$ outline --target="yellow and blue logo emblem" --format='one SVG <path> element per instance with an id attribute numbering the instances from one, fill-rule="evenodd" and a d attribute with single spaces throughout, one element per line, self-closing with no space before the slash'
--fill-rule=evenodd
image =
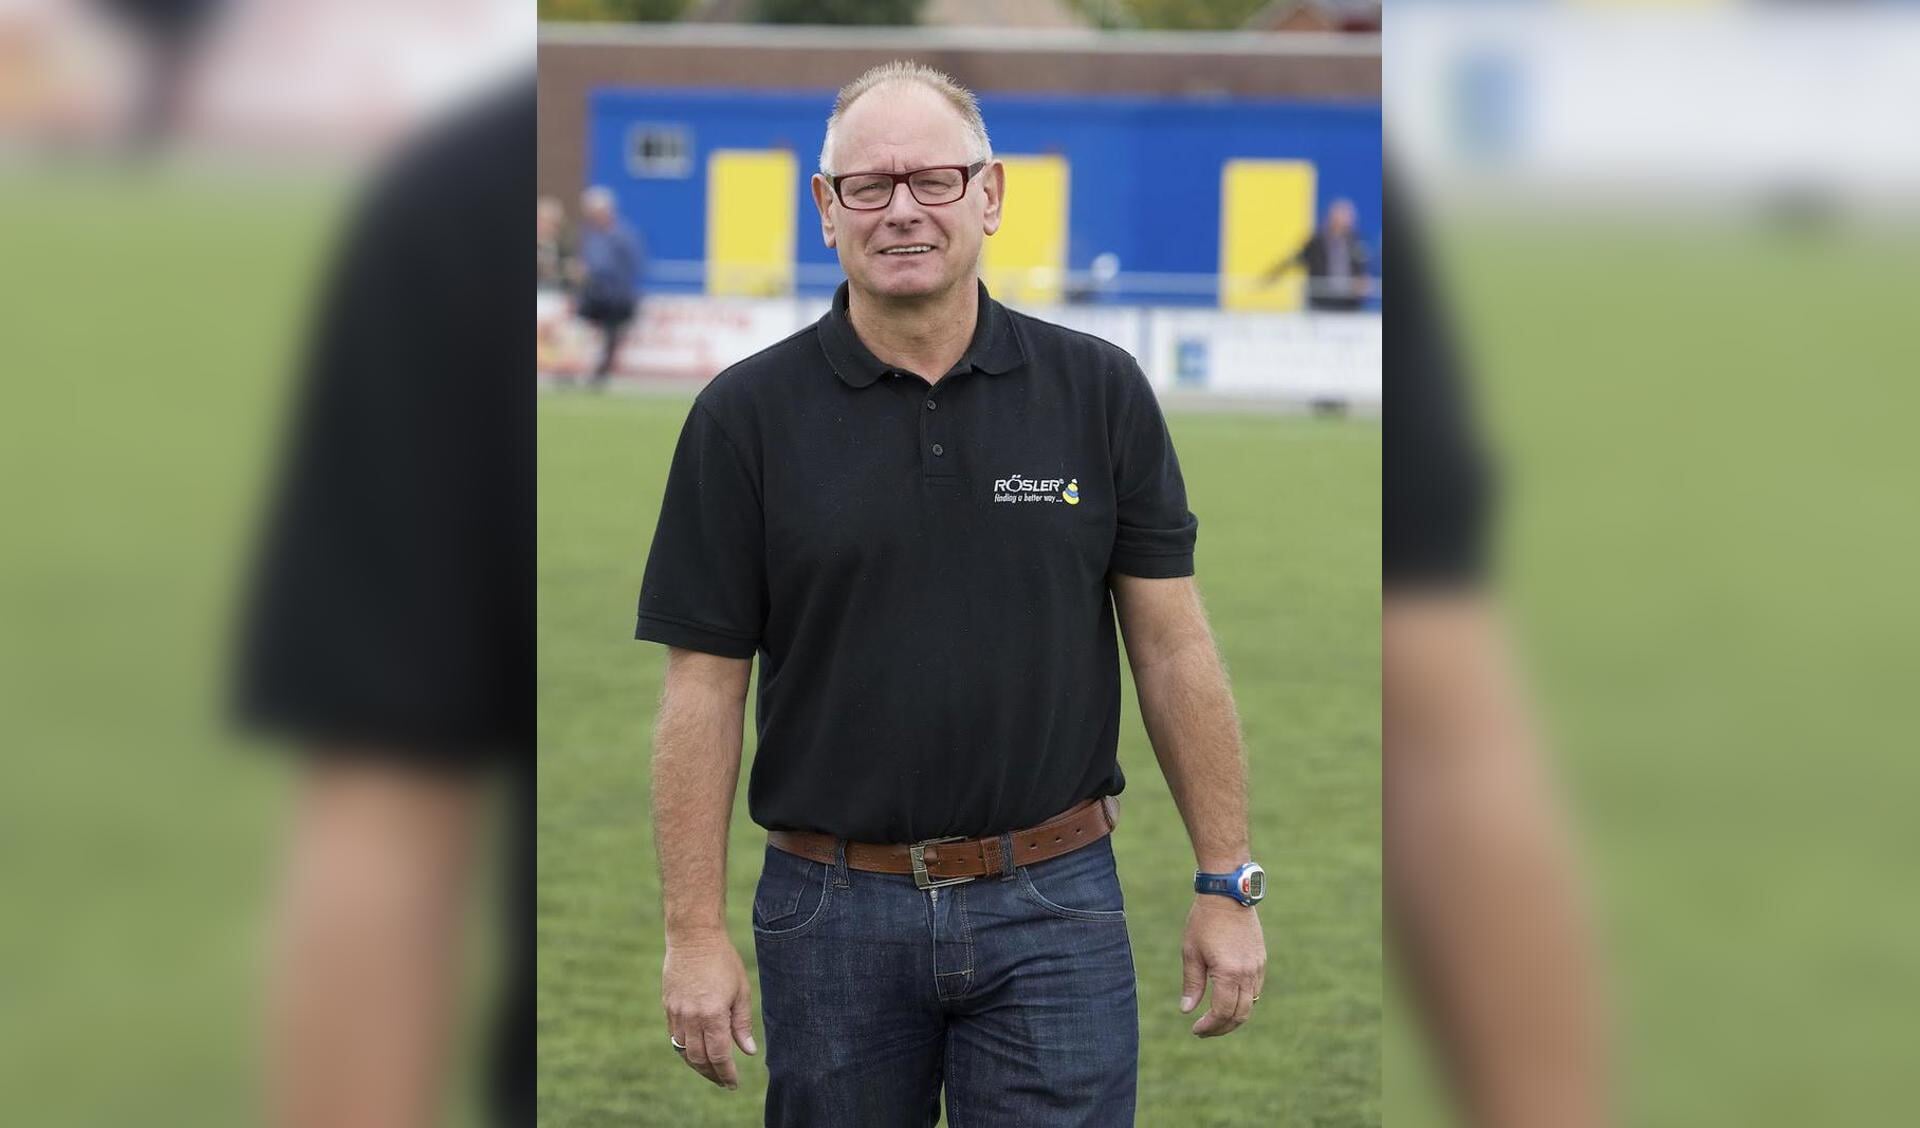
<path id="1" fill-rule="evenodd" d="M 1061 496 L 1067 505 L 1077 505 L 1080 501 L 1080 496 L 1076 478 L 1070 481 L 1064 488 Z"/>

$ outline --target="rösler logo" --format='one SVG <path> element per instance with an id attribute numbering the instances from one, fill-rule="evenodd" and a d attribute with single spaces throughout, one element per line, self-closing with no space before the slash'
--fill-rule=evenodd
<path id="1" fill-rule="evenodd" d="M 1027 479 L 1016 474 L 994 481 L 992 500 L 996 503 L 1018 503 L 1031 502 L 1052 503 L 1063 502 L 1068 505 L 1078 505 L 1081 497 L 1077 479 Z"/>

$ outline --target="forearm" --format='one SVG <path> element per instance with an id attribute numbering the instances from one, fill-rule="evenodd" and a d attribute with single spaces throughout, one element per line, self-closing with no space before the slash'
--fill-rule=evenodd
<path id="1" fill-rule="evenodd" d="M 1229 872 L 1250 858 L 1247 800 L 1247 770 L 1236 711 L 1223 664 L 1211 636 L 1199 634 L 1149 661 L 1135 661 L 1133 669 L 1142 717 L 1157 758 L 1193 844 L 1197 867 L 1207 872 Z"/>
<path id="2" fill-rule="evenodd" d="M 352 1124 L 378 1128 L 421 1128 L 436 1122 L 451 1027 L 454 972 L 478 806 L 477 789 L 471 782 L 417 775 L 395 766 L 343 763 L 315 766 L 300 787 L 275 928 L 265 1041 L 270 1122 L 282 1128 Z"/>
<path id="3" fill-rule="evenodd" d="M 652 767 L 652 805 L 654 841 L 660 868 L 665 930 L 670 937 L 708 932 L 724 932 L 727 840 L 742 755 L 744 677 L 738 687 L 675 683 L 671 674 L 668 691 L 664 693 L 655 727 Z"/>
<path id="4" fill-rule="evenodd" d="M 1384 618 L 1383 704 L 1385 761 L 1384 832 L 1388 910 L 1409 975 L 1461 1099 L 1476 1123 L 1491 1126 L 1550 1124 L 1590 1128 L 1607 1122 L 1602 1001 L 1572 854 L 1539 750 L 1489 614 L 1472 599 L 1390 599 Z"/>

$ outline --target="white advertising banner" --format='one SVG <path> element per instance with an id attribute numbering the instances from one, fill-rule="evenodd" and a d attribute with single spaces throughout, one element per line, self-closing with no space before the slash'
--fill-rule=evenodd
<path id="1" fill-rule="evenodd" d="M 1336 403 L 1377 407 L 1381 400 L 1382 320 L 1377 313 L 1286 314 L 1232 313 L 1214 310 L 1162 309 L 1144 312 L 1148 345 L 1142 364 L 1154 386 L 1160 391 L 1208 392 L 1241 397 L 1270 397 L 1312 403 Z"/>
<path id="2" fill-rule="evenodd" d="M 734 363 L 786 337 L 806 323 L 795 299 L 710 298 L 701 296 L 653 295 L 643 301 L 638 322 L 630 329 L 621 352 L 618 370 L 633 376 L 705 381 Z"/>
<path id="3" fill-rule="evenodd" d="M 1382 321 L 1377 313 L 1268 314 L 1199 309 L 1079 305 L 1025 308 L 1022 312 L 1109 340 L 1136 357 L 1155 389 L 1190 401 L 1216 395 L 1222 398 L 1377 409 L 1381 400 Z M 676 295 L 648 296 L 620 351 L 614 378 L 623 385 L 678 385 L 702 383 L 730 365 L 815 322 L 829 306 L 826 298 L 750 299 Z M 598 351 L 593 329 L 576 323 L 568 326 L 570 365 L 575 371 Z M 542 299 L 542 317 L 553 313 L 552 299 Z"/>

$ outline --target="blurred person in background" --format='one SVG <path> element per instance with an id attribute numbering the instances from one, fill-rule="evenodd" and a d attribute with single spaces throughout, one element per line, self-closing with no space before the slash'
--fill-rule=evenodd
<path id="1" fill-rule="evenodd" d="M 1304 267 L 1308 272 L 1309 308 L 1322 311 L 1351 311 L 1360 309 L 1370 291 L 1369 274 L 1372 259 L 1369 249 L 1356 233 L 1356 209 L 1350 200 L 1342 198 L 1333 201 L 1328 208 L 1322 225 L 1295 253 L 1277 263 L 1262 276 L 1261 285 L 1271 284 L 1292 270 Z"/>
<path id="2" fill-rule="evenodd" d="M 142 57 L 138 94 L 127 128 L 127 146 L 132 153 L 147 153 L 163 142 L 178 124 L 198 49 L 224 0 L 95 0 L 131 28 L 139 40 Z"/>
<path id="3" fill-rule="evenodd" d="M 1120 272 L 1120 261 L 1118 256 L 1111 252 L 1102 252 L 1093 258 L 1087 271 L 1083 274 L 1076 272 L 1071 276 L 1063 298 L 1070 304 L 1091 304 L 1103 301 L 1113 292 Z"/>
<path id="4" fill-rule="evenodd" d="M 1387 917 L 1395 948 L 1443 1075 L 1473 1128 L 1600 1128 L 1610 1122 L 1600 977 L 1562 811 L 1514 671 L 1499 611 L 1486 579 L 1492 481 L 1472 425 L 1465 383 L 1408 207 L 1389 178 L 1384 220 L 1402 271 L 1384 342 L 1385 429 L 1382 640 L 1383 836 Z"/>
<path id="5" fill-rule="evenodd" d="M 572 304 L 567 289 L 574 266 L 572 241 L 567 231 L 564 206 L 557 197 L 543 196 L 536 202 L 536 306 L 537 370 L 542 373 L 573 374 L 573 359 L 570 354 L 567 327 L 572 317 Z"/>
<path id="6" fill-rule="evenodd" d="M 1230 1034 L 1251 1019 L 1266 971 L 1237 712 L 1192 575 L 1197 524 L 1156 394 L 1131 356 L 1109 343 L 1006 310 L 978 279 L 983 240 L 999 229 L 1005 180 L 972 95 L 936 70 L 899 62 L 873 68 L 838 93 L 812 188 L 824 235 L 848 278 L 818 323 L 719 374 L 699 396 L 681 432 L 642 586 L 636 636 L 670 648 L 654 737 L 653 798 L 667 943 L 661 983 L 666 1035 L 688 1066 L 716 1085 L 739 1087 L 731 1047 L 755 1054 L 749 979 L 725 925 L 726 854 L 752 660 L 761 659 L 759 744 L 748 794 L 753 821 L 769 831 L 751 915 L 768 1043 L 767 1125 L 931 1124 L 945 1089 L 950 1123 L 1132 1124 L 1138 1066 L 1138 986 L 1111 839 L 1124 780 L 1116 759 L 1121 699 L 1115 619 L 1124 634 L 1145 728 L 1190 836 L 1199 870 L 1183 938 L 1182 1014 L 1212 1000 L 1189 1032 L 1202 1039 Z M 1024 467 L 1079 469 L 1071 480 L 994 477 Z"/>
<path id="7" fill-rule="evenodd" d="M 564 206 L 558 198 L 549 195 L 541 197 L 536 204 L 536 274 L 538 288 L 543 292 L 564 291 L 570 270 L 573 250 L 567 231 Z"/>
<path id="8" fill-rule="evenodd" d="M 437 1123 L 456 1035 L 464 919 L 493 784 L 503 784 L 503 969 L 486 1080 L 495 1125 L 532 1124 L 532 986 L 533 504 L 524 246 L 512 234 L 534 189 L 535 93 L 530 77 L 415 139 L 364 195 L 325 289 L 275 502 L 266 525 L 242 638 L 235 704 L 248 725 L 289 738 L 298 754 L 296 788 L 274 923 L 264 1039 L 269 1123 L 279 1128 L 424 1128 Z"/>
<path id="9" fill-rule="evenodd" d="M 603 388 L 616 362 L 619 347 L 637 311 L 639 282 L 643 256 L 640 238 L 617 213 L 613 192 L 602 186 L 589 187 L 581 196 L 582 225 L 578 240 L 575 270 L 578 281 L 577 315 L 600 333 L 600 352 L 591 377 L 592 387 Z"/>

